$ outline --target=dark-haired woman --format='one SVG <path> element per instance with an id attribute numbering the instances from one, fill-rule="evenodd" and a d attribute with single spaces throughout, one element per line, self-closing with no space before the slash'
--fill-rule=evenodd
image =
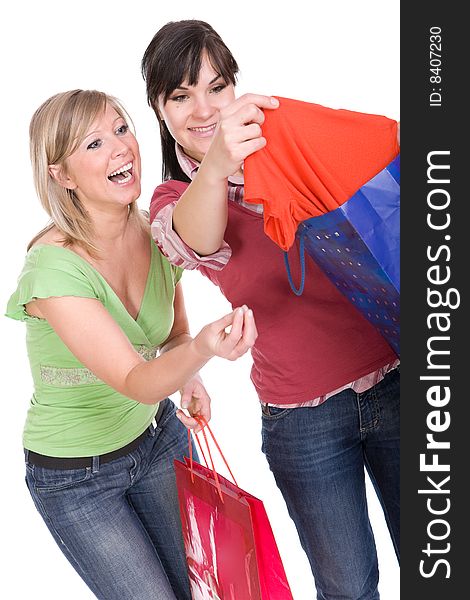
<path id="1" fill-rule="evenodd" d="M 173 264 L 200 271 L 218 286 L 231 303 L 248 302 L 257 315 L 258 338 L 252 350 L 253 362 L 252 379 L 261 401 L 263 450 L 296 526 L 313 571 L 319 599 L 375 600 L 379 599 L 377 554 L 367 508 L 364 467 L 369 473 L 380 499 L 397 555 L 399 539 L 399 378 L 397 356 L 379 334 L 357 313 L 312 262 L 302 298 L 292 294 L 286 278 L 282 255 L 263 233 L 262 206 L 243 202 L 243 160 L 266 145 L 261 129 L 265 110 L 275 110 L 279 102 L 274 98 L 250 94 L 234 99 L 237 64 L 227 47 L 209 24 L 199 21 L 170 22 L 156 33 L 141 60 L 149 103 L 157 115 L 162 139 L 164 183 L 156 188 L 151 205 L 152 236 Z M 390 122 L 392 136 L 397 124 Z"/>

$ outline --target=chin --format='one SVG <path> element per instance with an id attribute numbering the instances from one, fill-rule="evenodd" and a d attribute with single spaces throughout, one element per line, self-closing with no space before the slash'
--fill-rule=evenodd
<path id="1" fill-rule="evenodd" d="M 126 197 L 121 197 L 118 201 L 119 204 L 123 206 L 130 206 L 132 203 L 137 201 L 140 196 L 140 190 L 139 193 L 130 195 Z"/>
<path id="2" fill-rule="evenodd" d="M 200 145 L 196 148 L 186 149 L 184 149 L 186 154 L 201 163 L 210 146 L 210 139 L 209 142 Z"/>

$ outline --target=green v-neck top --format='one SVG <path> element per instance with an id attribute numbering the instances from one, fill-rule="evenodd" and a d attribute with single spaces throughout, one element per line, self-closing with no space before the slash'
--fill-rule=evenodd
<path id="1" fill-rule="evenodd" d="M 140 354 L 147 360 L 156 357 L 159 347 L 167 338 L 172 328 L 174 316 L 173 305 L 176 285 L 181 277 L 181 269 L 170 264 L 151 240 L 151 262 L 142 302 L 136 320 L 130 315 L 119 298 L 107 282 L 91 264 L 74 252 L 66 248 L 43 244 L 33 247 L 28 253 L 15 291 L 8 302 L 6 316 L 26 322 L 27 349 L 33 378 L 34 389 L 23 433 L 24 448 L 52 457 L 76 457 L 100 455 L 123 447 L 141 434 L 151 424 L 157 406 L 140 403 L 122 395 L 100 380 L 73 355 L 46 320 L 28 315 L 24 306 L 33 299 L 40 298 L 70 296 L 98 299 L 108 311 Z"/>

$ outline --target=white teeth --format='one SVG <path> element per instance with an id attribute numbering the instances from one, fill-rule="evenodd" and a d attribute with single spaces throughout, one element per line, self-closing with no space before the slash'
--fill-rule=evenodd
<path id="1" fill-rule="evenodd" d="M 216 126 L 216 124 L 214 124 L 209 126 L 203 127 L 195 127 L 189 128 L 192 130 L 198 132 L 206 132 L 211 130 L 215 128 Z"/>
<path id="2" fill-rule="evenodd" d="M 132 168 L 133 164 L 134 163 L 130 162 L 128 163 L 117 170 L 109 174 L 108 177 L 111 177 L 116 175 L 125 171 L 129 171 Z"/>
<path id="3" fill-rule="evenodd" d="M 123 179 L 116 182 L 118 184 L 124 184 L 128 182 L 132 177 L 132 175 L 131 173 L 127 173 L 129 174 Z"/>

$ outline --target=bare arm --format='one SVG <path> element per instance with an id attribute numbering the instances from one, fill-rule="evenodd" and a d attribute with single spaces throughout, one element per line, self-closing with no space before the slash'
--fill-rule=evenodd
<path id="1" fill-rule="evenodd" d="M 173 213 L 173 228 L 187 245 L 200 255 L 204 256 L 212 254 L 218 250 L 222 244 L 228 216 L 227 195 L 227 178 L 218 178 L 206 173 L 202 163 L 199 171 L 192 183 L 181 197 Z"/>
<path id="2" fill-rule="evenodd" d="M 179 389 L 213 356 L 217 355 L 233 360 L 242 355 L 253 344 L 256 337 L 256 329 L 251 311 L 240 309 L 204 327 L 194 340 L 184 341 L 150 361 L 145 361 L 136 351 L 121 329 L 98 300 L 78 297 L 53 297 L 45 299 L 39 299 L 28 304 L 28 312 L 47 320 L 62 340 L 79 361 L 93 372 L 97 377 L 120 393 L 139 402 L 153 404 L 165 398 Z M 225 333 L 225 328 L 231 325 L 230 334 Z"/>
<path id="3" fill-rule="evenodd" d="M 173 227 L 186 244 L 202 256 L 213 254 L 221 247 L 227 223 L 227 178 L 239 170 L 245 158 L 249 155 L 265 146 L 266 140 L 262 137 L 261 126 L 264 120 L 263 109 L 277 109 L 278 101 L 270 97 L 251 94 L 246 94 L 221 111 L 218 125 L 209 149 L 194 180 L 181 197 L 173 213 Z"/>

